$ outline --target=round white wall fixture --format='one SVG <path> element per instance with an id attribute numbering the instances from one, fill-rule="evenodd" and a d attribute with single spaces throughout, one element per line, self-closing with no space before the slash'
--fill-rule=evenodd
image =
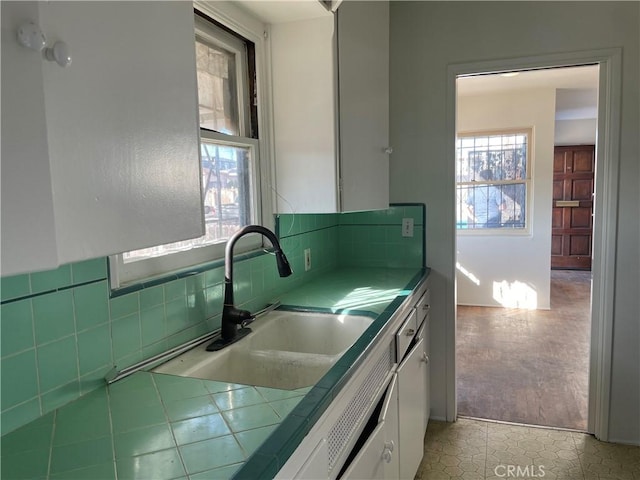
<path id="1" fill-rule="evenodd" d="M 40 52 L 46 45 L 46 38 L 39 26 L 36 23 L 28 22 L 23 24 L 18 28 L 17 37 L 20 44 L 26 47 Z"/>
<path id="2" fill-rule="evenodd" d="M 69 50 L 68 45 L 64 42 L 56 42 L 52 48 L 47 48 L 45 51 L 45 58 L 50 61 L 55 61 L 58 65 L 62 67 L 66 67 L 71 64 L 72 60 Z"/>

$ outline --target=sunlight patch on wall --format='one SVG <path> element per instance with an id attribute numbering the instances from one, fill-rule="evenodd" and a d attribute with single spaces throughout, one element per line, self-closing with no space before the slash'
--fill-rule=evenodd
<path id="1" fill-rule="evenodd" d="M 480 285 L 480 281 L 473 273 L 469 271 L 458 262 L 456 264 L 456 269 L 476 285 L 478 286 Z"/>
<path id="2" fill-rule="evenodd" d="M 493 298 L 504 307 L 510 308 L 533 309 L 537 309 L 537 292 L 527 284 L 519 281 L 509 282 L 504 280 L 500 282 L 493 282 Z"/>

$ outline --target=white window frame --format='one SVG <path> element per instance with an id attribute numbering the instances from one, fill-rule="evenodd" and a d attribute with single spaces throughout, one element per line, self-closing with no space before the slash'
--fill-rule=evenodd
<path id="1" fill-rule="evenodd" d="M 456 235 L 483 236 L 483 235 L 502 236 L 516 236 L 531 235 L 532 230 L 533 198 L 534 146 L 534 132 L 532 127 L 523 127 L 521 128 L 511 128 L 458 132 L 456 135 L 456 146 L 458 138 L 520 134 L 526 134 L 527 141 L 526 178 L 522 181 L 496 181 L 480 182 L 483 184 L 501 186 L 499 185 L 520 184 L 525 184 L 525 226 L 520 228 L 510 228 L 506 227 L 494 228 L 461 228 L 457 226 L 457 191 L 459 186 L 472 186 L 479 182 L 455 182 L 456 196 Z M 456 177 L 457 175 L 457 165 L 456 167 Z M 456 153 L 456 162 L 458 161 Z"/>
<path id="2" fill-rule="evenodd" d="M 215 37 L 206 29 L 211 28 L 206 19 L 196 16 L 194 24 L 195 28 L 195 38 L 205 44 L 214 45 L 235 54 L 237 59 L 236 66 L 235 79 L 238 87 L 238 91 L 246 91 L 248 88 L 242 65 L 247 65 L 247 56 L 246 51 L 242 47 L 243 41 L 220 29 L 216 29 Z M 246 137 L 250 136 L 249 127 L 246 120 L 249 116 L 249 110 L 246 101 L 246 97 L 238 98 L 239 108 L 239 131 Z"/>
<path id="3" fill-rule="evenodd" d="M 254 194 L 251 199 L 252 222 L 260 224 L 270 229 L 274 229 L 272 186 L 271 180 L 273 172 L 271 145 L 272 127 L 270 120 L 271 98 L 268 94 L 268 58 L 266 44 L 266 27 L 259 21 L 227 2 L 194 2 L 196 9 L 254 43 L 255 55 L 257 108 L 260 139 L 221 134 L 209 130 L 201 129 L 201 138 L 233 146 L 249 148 L 251 152 L 251 171 Z M 133 262 L 124 263 L 122 254 L 110 256 L 110 282 L 112 290 L 145 281 L 154 277 L 160 277 L 218 260 L 224 259 L 225 239 L 215 244 Z M 260 250 L 265 247 L 264 238 L 258 235 L 249 235 L 244 237 L 235 245 L 234 253 L 238 254 Z M 231 51 L 239 52 L 232 42 L 226 43 L 217 37 L 215 41 Z M 194 43 L 197 35 L 208 40 L 208 35 L 198 29 L 199 19 L 195 21 Z M 247 126 L 243 119 L 248 117 L 241 115 L 240 124 L 241 131 L 247 132 Z M 238 107 L 248 112 L 248 106 L 242 102 Z M 243 76 L 238 74 L 238 81 L 244 81 Z"/>

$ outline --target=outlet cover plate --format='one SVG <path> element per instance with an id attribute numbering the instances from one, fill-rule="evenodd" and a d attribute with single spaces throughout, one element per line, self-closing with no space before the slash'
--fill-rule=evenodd
<path id="1" fill-rule="evenodd" d="M 309 271 L 311 268 L 311 253 L 310 248 L 308 248 L 304 250 L 304 259 L 305 271 Z"/>
<path id="2" fill-rule="evenodd" d="M 405 237 L 413 237 L 414 227 L 414 223 L 413 218 L 403 218 L 402 223 L 402 236 Z"/>

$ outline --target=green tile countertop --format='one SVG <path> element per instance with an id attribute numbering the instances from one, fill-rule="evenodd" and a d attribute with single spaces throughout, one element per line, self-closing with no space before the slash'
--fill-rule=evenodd
<path id="1" fill-rule="evenodd" d="M 287 293 L 280 297 L 281 304 L 318 309 L 328 309 L 334 312 L 348 313 L 361 311 L 370 312 L 377 316 L 383 313 L 393 300 L 400 296 L 404 297 L 410 293 L 414 285 L 411 281 L 419 273 L 417 269 L 393 268 L 346 268 L 335 270 Z"/>
<path id="2" fill-rule="evenodd" d="M 179 479 L 272 478 L 282 466 L 329 404 L 346 380 L 355 359 L 360 355 L 406 297 L 427 273 L 427 269 L 409 269 L 353 268 L 331 272 L 287 293 L 279 299 L 286 308 L 297 307 L 346 313 L 365 313 L 376 318 L 371 326 L 353 346 L 316 385 L 295 390 L 284 390 L 167 375 L 140 371 L 122 380 L 94 391 L 2 437 L 1 478 L 6 479 L 119 479 Z"/>

